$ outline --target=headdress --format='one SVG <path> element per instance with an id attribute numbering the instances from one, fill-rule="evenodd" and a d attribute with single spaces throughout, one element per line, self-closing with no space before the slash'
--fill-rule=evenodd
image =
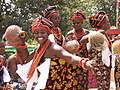
<path id="1" fill-rule="evenodd" d="M 90 24 L 92 28 L 97 28 L 95 27 L 99 28 L 101 25 L 102 23 L 103 25 L 103 21 L 107 18 L 107 16 L 106 12 L 102 11 L 99 11 L 93 14 L 89 17 Z"/>
<path id="2" fill-rule="evenodd" d="M 84 16 L 82 11 L 75 10 L 77 11 L 73 12 L 73 13 L 70 18 L 71 21 L 72 19 L 72 21 L 76 18 L 78 18 L 83 21 L 86 19 L 85 16 Z"/>
<path id="3" fill-rule="evenodd" d="M 43 28 L 49 33 L 51 33 L 51 29 L 55 26 L 52 24 L 52 22 L 41 16 L 39 16 L 39 17 L 33 20 L 32 27 L 32 32 L 33 34 L 35 30 L 39 28 Z"/>
<path id="4" fill-rule="evenodd" d="M 58 10 L 58 6 L 54 5 L 56 6 L 48 6 L 43 12 L 44 17 L 48 19 L 50 19 L 53 14 L 58 13 L 59 13 Z"/>

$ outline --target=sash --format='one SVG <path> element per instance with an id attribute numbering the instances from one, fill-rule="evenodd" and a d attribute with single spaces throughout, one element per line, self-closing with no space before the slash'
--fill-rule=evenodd
<path id="1" fill-rule="evenodd" d="M 27 83 L 33 75 L 36 67 L 37 67 L 41 59 L 41 58 L 44 54 L 49 45 L 50 41 L 51 40 L 47 40 L 39 52 L 40 47 L 36 49 L 38 50 L 35 51 L 35 53 L 32 64 L 31 64 L 27 77 L 28 78 Z"/>

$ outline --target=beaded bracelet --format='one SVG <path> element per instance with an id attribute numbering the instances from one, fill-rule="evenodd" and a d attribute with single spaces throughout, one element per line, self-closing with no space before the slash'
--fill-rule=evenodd
<path id="1" fill-rule="evenodd" d="M 87 58 L 83 60 L 85 61 L 83 62 L 82 63 L 82 68 L 85 70 L 87 70 L 86 66 L 85 68 L 86 62 L 90 59 Z"/>
<path id="2" fill-rule="evenodd" d="M 82 66 L 82 62 L 84 59 L 83 57 L 79 62 L 80 66 Z"/>

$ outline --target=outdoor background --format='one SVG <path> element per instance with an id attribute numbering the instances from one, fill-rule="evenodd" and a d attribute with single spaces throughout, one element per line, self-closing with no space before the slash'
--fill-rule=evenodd
<path id="1" fill-rule="evenodd" d="M 14 24 L 18 25 L 22 27 L 24 31 L 26 31 L 28 35 L 26 41 L 30 44 L 34 44 L 32 36 L 29 31 L 30 29 L 31 23 L 33 19 L 33 18 L 37 17 L 38 13 L 41 14 L 41 11 L 49 5 L 57 5 L 59 6 L 58 10 L 59 10 L 61 16 L 61 20 L 59 26 L 62 31 L 62 32 L 64 35 L 72 28 L 72 24 L 69 18 L 71 14 L 74 9 L 79 9 L 83 10 L 85 15 L 87 19 L 85 21 L 83 25 L 83 27 L 88 29 L 91 30 L 91 28 L 89 24 L 88 17 L 90 15 L 95 12 L 99 10 L 103 10 L 107 12 L 108 15 L 109 13 L 109 17 L 111 25 L 111 26 L 115 26 L 116 24 L 116 0 L 0 0 L 1 4 L 0 5 L 0 38 L 1 38 L 5 31 L 5 30 L 9 25 Z"/>

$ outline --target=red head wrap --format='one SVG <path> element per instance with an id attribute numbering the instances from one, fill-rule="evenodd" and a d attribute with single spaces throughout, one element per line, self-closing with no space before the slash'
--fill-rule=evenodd
<path id="1" fill-rule="evenodd" d="M 53 24 L 48 20 L 44 18 L 41 16 L 39 17 L 34 20 L 33 19 L 32 29 L 32 33 L 34 33 L 34 31 L 40 28 L 44 28 L 48 33 L 51 33 L 51 28 L 53 28 Z"/>
<path id="2" fill-rule="evenodd" d="M 86 19 L 85 16 L 84 16 L 82 11 L 78 11 L 78 10 L 74 12 L 70 18 L 71 21 L 72 19 L 72 21 L 76 18 L 81 19 L 79 20 L 84 21 Z"/>
<path id="3" fill-rule="evenodd" d="M 89 18 L 90 23 L 93 28 L 96 28 L 97 26 L 97 28 L 102 25 L 105 20 L 107 19 L 107 15 L 106 12 L 102 11 L 98 11 L 97 13 L 91 15 Z"/>
<path id="4" fill-rule="evenodd" d="M 48 6 L 44 11 L 43 13 L 45 18 L 50 19 L 53 15 L 54 14 L 59 14 L 58 9 L 57 11 L 58 7 L 59 6 Z"/>

